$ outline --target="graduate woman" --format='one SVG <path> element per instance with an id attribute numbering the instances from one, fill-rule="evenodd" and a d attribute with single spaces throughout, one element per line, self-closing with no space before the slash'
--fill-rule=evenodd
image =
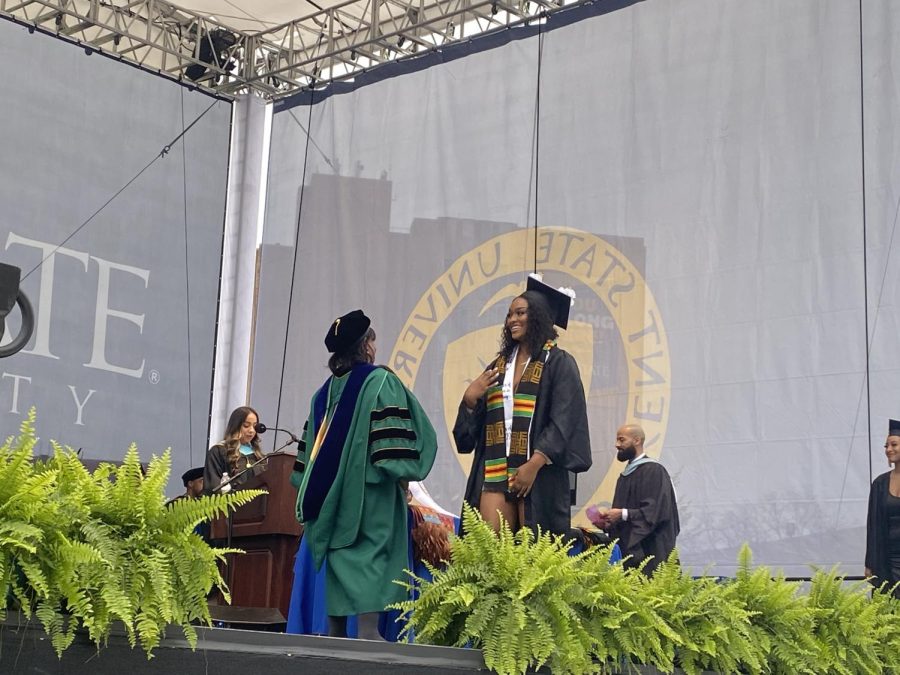
<path id="1" fill-rule="evenodd" d="M 459 454 L 475 453 L 465 493 L 465 502 L 479 510 L 486 521 L 499 531 L 501 515 L 514 531 L 523 526 L 565 536 L 570 530 L 570 492 L 569 473 L 584 472 L 592 465 L 585 395 L 576 362 L 570 354 L 556 346 L 557 333 L 554 324 L 564 329 L 567 325 L 571 298 L 531 275 L 527 282 L 527 290 L 512 301 L 503 327 L 499 354 L 483 373 L 471 383 L 463 395 L 453 433 Z"/>
<path id="2" fill-rule="evenodd" d="M 404 578 L 404 569 L 409 568 L 406 482 L 425 479 L 433 464 L 437 447 L 435 431 L 416 398 L 389 369 L 374 366 L 375 336 L 368 317 L 359 309 L 337 318 L 329 328 L 324 343 L 332 355 L 328 364 L 332 374 L 314 396 L 290 482 L 299 488 L 296 517 L 304 524 L 304 537 L 317 569 L 326 564 L 325 592 L 330 636 L 345 637 L 348 616 L 358 615 L 359 638 L 379 640 L 378 617 L 387 605 L 406 599 L 407 591 L 393 581 Z"/>
<path id="3" fill-rule="evenodd" d="M 876 587 L 887 583 L 886 591 L 900 580 L 900 421 L 889 420 L 889 429 L 885 445 L 885 454 L 893 470 L 882 474 L 873 481 L 870 490 L 867 524 L 867 543 L 865 559 L 865 573 Z M 900 598 L 900 586 L 894 590 L 894 596 Z"/>
<path id="4" fill-rule="evenodd" d="M 224 439 L 210 448 L 207 453 L 203 476 L 203 490 L 205 494 L 212 494 L 226 478 L 233 487 L 239 487 L 251 477 L 262 470 L 262 465 L 237 477 L 248 465 L 263 457 L 257 432 L 258 415 L 253 408 L 246 406 L 237 407 L 231 414 L 226 429 Z"/>

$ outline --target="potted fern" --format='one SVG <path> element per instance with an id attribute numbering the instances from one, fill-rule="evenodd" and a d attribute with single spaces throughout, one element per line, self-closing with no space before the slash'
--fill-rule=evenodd
<path id="1" fill-rule="evenodd" d="M 418 598 L 399 604 L 407 635 L 420 643 L 481 648 L 487 668 L 499 673 L 527 673 L 545 666 L 552 672 L 733 673 L 787 674 L 800 673 L 865 673 L 900 672 L 900 601 L 878 590 L 869 599 L 864 583 L 850 584 L 837 574 L 817 571 L 807 589 L 764 567 L 754 568 L 748 546 L 740 552 L 738 573 L 734 579 L 694 578 L 679 566 L 674 556 L 658 567 L 652 578 L 617 564 L 609 565 L 609 548 L 599 547 L 571 557 L 563 540 L 546 535 L 536 538 L 526 529 L 514 535 L 504 525 L 498 537 L 472 509 L 463 514 L 466 538 L 452 538 L 450 560 L 444 569 L 431 568 L 432 582 L 411 575 L 401 584 L 418 593 Z"/>
<path id="2" fill-rule="evenodd" d="M 876 638 L 876 650 L 883 666 L 884 672 L 900 672 L 900 601 L 889 592 L 874 590 L 871 596 L 871 602 L 874 607 L 875 620 L 873 625 L 868 628 Z"/>
<path id="3" fill-rule="evenodd" d="M 84 629 L 90 640 L 100 646 L 106 642 L 114 622 L 121 622 L 132 647 L 138 644 L 150 655 L 169 623 L 179 625 L 192 648 L 196 643 L 195 623 L 212 624 L 206 597 L 215 586 L 229 597 L 217 563 L 231 550 L 210 548 L 194 531 L 196 524 L 225 514 L 261 494 L 251 490 L 165 504 L 164 490 L 170 471 L 170 451 L 152 459 L 144 474 L 135 445 L 130 446 L 120 467 L 103 463 L 91 474 L 71 449 L 53 443 L 54 454 L 48 461 L 34 462 L 35 414 L 33 409 L 21 426 L 19 437 L 7 439 L 0 449 L 0 592 L 28 617 L 37 616 L 59 656 L 73 641 L 76 629 Z"/>
<path id="4" fill-rule="evenodd" d="M 473 509 L 467 509 L 462 516 L 466 538 L 452 538 L 451 560 L 445 569 L 429 568 L 434 580 L 428 583 L 409 572 L 410 581 L 400 583 L 419 594 L 417 599 L 400 603 L 396 607 L 402 610 L 401 621 L 405 622 L 404 634 L 419 642 L 450 646 L 469 646 L 482 649 L 486 666 L 497 673 L 521 673 L 546 665 L 554 672 L 595 672 L 594 653 L 597 640 L 582 620 L 595 604 L 596 596 L 585 591 L 585 563 L 590 560 L 617 578 L 631 575 L 629 570 L 608 564 L 610 549 L 599 546 L 577 556 L 569 556 L 567 543 L 562 538 L 545 535 L 535 538 L 529 529 L 523 529 L 513 535 L 505 524 L 498 537 Z"/>
<path id="5" fill-rule="evenodd" d="M 748 638 L 765 656 L 764 671 L 783 675 L 821 672 L 817 666 L 819 647 L 813 635 L 815 616 L 808 606 L 807 597 L 801 593 L 801 583 L 787 581 L 781 571 L 774 575 L 767 566 L 752 568 L 752 552 L 745 543 L 738 556 L 738 569 L 734 580 L 728 582 L 733 598 L 745 608 L 750 616 L 750 628 Z"/>
<path id="6" fill-rule="evenodd" d="M 873 628 L 879 625 L 878 611 L 888 605 L 870 600 L 868 596 L 869 585 L 863 581 L 848 583 L 832 570 L 827 572 L 818 569 L 812 578 L 806 601 L 813 617 L 812 636 L 818 646 L 816 672 L 840 673 L 849 675 L 866 673 L 876 675 L 885 672 L 895 672 L 894 668 L 886 668 L 879 642 L 885 637 Z M 891 659 L 896 664 L 897 658 L 895 654 Z"/>

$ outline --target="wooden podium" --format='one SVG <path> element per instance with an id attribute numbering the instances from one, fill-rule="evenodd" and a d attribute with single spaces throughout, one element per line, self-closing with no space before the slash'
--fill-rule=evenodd
<path id="1" fill-rule="evenodd" d="M 232 516 L 231 546 L 242 549 L 246 553 L 229 556 L 230 562 L 225 571 L 226 580 L 231 591 L 233 609 L 244 608 L 268 608 L 280 611 L 282 621 L 286 621 L 291 593 L 294 557 L 297 551 L 302 530 L 295 513 L 297 491 L 289 482 L 296 454 L 281 454 L 269 458 L 266 470 L 241 485 L 241 489 L 266 489 L 268 493 L 237 509 Z M 228 538 L 228 519 L 220 518 L 212 522 L 211 532 L 215 545 L 224 546 Z"/>

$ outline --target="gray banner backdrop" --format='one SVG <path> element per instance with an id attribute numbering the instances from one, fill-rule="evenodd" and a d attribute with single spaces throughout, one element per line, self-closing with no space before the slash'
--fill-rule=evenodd
<path id="1" fill-rule="evenodd" d="M 37 331 L 24 351 L 0 362 L 0 424 L 4 437 L 15 432 L 31 405 L 37 407 L 40 454 L 50 452 L 50 439 L 79 448 L 87 459 L 121 459 L 131 442 L 136 442 L 143 461 L 171 446 L 173 453 L 172 495 L 182 491 L 179 475 L 188 467 L 202 464 L 206 449 L 229 142 L 231 105 L 96 54 L 88 56 L 81 48 L 0 20 L 0 80 L 5 88 L 0 104 L 0 260 L 21 267 L 24 274 L 37 267 L 22 283 L 36 310 Z M 210 105 L 210 109 L 185 136 L 75 235 L 50 254 Z"/>
<path id="2" fill-rule="evenodd" d="M 861 82 L 859 6 L 841 1 L 726 3 L 710 0 L 654 0 L 577 21 L 533 36 L 331 96 L 312 106 L 282 104 L 274 115 L 252 397 L 264 417 L 278 416 L 280 425 L 300 430 L 311 394 L 327 375 L 323 334 L 334 316 L 360 306 L 373 317 L 380 358 L 415 389 L 439 432 L 440 454 L 426 487 L 446 509 L 459 510 L 467 467 L 457 457 L 448 431 L 467 380 L 494 354 L 507 305 L 535 264 L 553 284 L 573 286 L 578 294 L 572 327 L 560 341 L 579 361 L 589 400 L 594 467 L 580 480 L 576 522 L 587 503 L 609 501 L 620 466 L 614 461 L 613 438 L 619 422 L 636 418 L 649 432 L 648 450 L 671 469 L 682 514 L 681 555 L 698 572 L 732 573 L 741 543 L 749 542 L 758 561 L 804 576 L 813 564 L 861 575 L 867 493 L 871 476 L 886 469 L 881 448 L 888 415 L 900 416 L 900 380 L 896 366 L 899 239 L 894 234 L 898 200 L 897 50 L 900 10 L 886 1 L 863 2 L 864 75 Z M 536 86 L 540 59 L 539 144 L 534 143 Z M 862 155 L 867 168 L 865 231 L 863 215 Z"/>

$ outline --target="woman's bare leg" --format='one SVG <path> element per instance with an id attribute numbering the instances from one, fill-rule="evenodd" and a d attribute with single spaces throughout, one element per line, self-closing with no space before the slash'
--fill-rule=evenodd
<path id="1" fill-rule="evenodd" d="M 519 523 L 517 510 L 514 503 L 507 501 L 504 493 L 498 492 L 482 492 L 480 503 L 480 512 L 483 519 L 487 523 L 498 533 L 500 530 L 500 520 L 501 516 L 508 524 L 510 528 L 514 531 L 518 528 Z"/>

